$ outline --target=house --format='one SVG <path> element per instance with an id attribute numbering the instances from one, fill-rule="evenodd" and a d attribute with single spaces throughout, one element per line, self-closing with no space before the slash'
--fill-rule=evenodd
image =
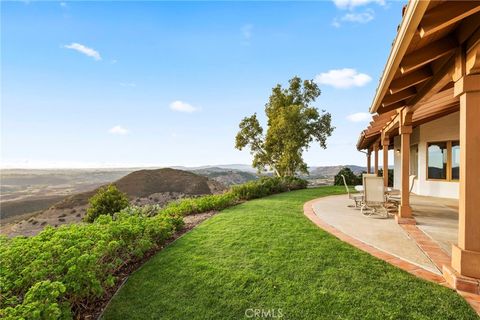
<path id="1" fill-rule="evenodd" d="M 372 156 L 374 163 L 374 172 L 378 171 L 379 152 L 383 154 L 383 168 L 388 167 L 388 150 L 394 150 L 394 186 L 402 191 L 401 202 L 396 218 L 398 223 L 415 223 L 409 197 L 409 175 L 417 175 L 413 192 L 420 195 L 458 199 L 458 243 L 452 246 L 451 257 L 451 266 L 444 266 L 443 273 L 449 283 L 458 288 L 459 284 L 472 283 L 472 292 L 480 293 L 480 180 L 480 1 L 425 1 L 411 0 L 404 9 L 402 20 L 369 111 L 373 116 L 369 126 L 361 132 L 357 145 L 358 150 L 366 150 L 368 169 L 370 173 Z M 388 174 L 384 171 L 384 184 L 388 185 Z"/>

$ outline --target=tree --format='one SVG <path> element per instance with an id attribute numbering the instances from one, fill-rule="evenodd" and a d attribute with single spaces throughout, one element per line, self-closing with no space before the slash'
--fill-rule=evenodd
<path id="1" fill-rule="evenodd" d="M 345 180 L 348 186 L 349 185 L 361 185 L 362 183 L 362 175 L 355 175 L 350 168 L 346 167 L 344 167 L 335 175 L 334 180 L 334 185 L 344 185 L 343 178 L 342 180 L 342 175 L 345 176 Z"/>
<path id="2" fill-rule="evenodd" d="M 104 187 L 100 188 L 94 196 L 89 199 L 89 205 L 85 219 L 86 222 L 93 222 L 98 216 L 103 215 L 112 215 L 120 211 L 125 208 L 129 205 L 129 201 L 127 195 L 118 190 L 116 186 L 111 185 Z"/>
<path id="3" fill-rule="evenodd" d="M 302 81 L 299 77 L 294 77 L 289 82 L 289 87 L 284 89 L 280 84 L 274 87 L 268 102 L 265 107 L 265 111 L 267 118 L 267 131 L 265 136 L 256 114 L 244 118 L 239 125 L 240 130 L 237 134 L 235 147 L 240 150 L 249 146 L 253 159 L 252 165 L 260 171 L 273 170 L 277 176 L 293 176 L 297 173 L 308 173 L 307 166 L 303 159 L 303 152 L 307 150 L 312 142 L 316 140 L 322 148 L 326 149 L 326 140 L 332 133 L 334 129 L 331 125 L 331 115 L 324 110 L 320 113 L 317 108 L 310 105 L 321 95 L 319 87 L 311 80 Z"/>

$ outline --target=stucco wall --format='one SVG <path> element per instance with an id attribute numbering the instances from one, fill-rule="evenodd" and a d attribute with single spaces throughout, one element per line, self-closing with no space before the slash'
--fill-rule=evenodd
<path id="1" fill-rule="evenodd" d="M 457 112 L 422 125 L 414 129 L 412 133 L 411 140 L 412 145 L 418 144 L 418 175 L 414 187 L 413 192 L 420 195 L 432 196 L 458 199 L 459 195 L 459 182 L 435 181 L 428 181 L 426 176 L 427 146 L 428 142 L 455 140 L 459 140 L 459 113 Z M 395 169 L 394 178 L 394 188 L 400 189 L 400 155 L 396 150 L 400 150 L 400 136 L 394 138 L 394 165 Z"/>

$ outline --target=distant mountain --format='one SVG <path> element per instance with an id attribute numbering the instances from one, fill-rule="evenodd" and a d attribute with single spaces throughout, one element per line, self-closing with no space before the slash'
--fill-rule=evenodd
<path id="1" fill-rule="evenodd" d="M 193 171 L 205 169 L 215 170 L 219 171 L 226 170 L 234 170 L 253 173 L 255 174 L 258 171 L 250 165 L 244 164 L 227 164 L 223 165 L 210 165 L 194 167 L 174 166 L 170 167 L 170 168 L 182 170 Z"/>
<path id="2" fill-rule="evenodd" d="M 259 177 L 255 174 L 250 172 L 233 169 L 219 167 L 205 167 L 207 168 L 189 170 L 192 172 L 199 175 L 207 177 L 220 183 L 226 186 L 245 183 L 246 182 L 257 179 Z"/>
<path id="3" fill-rule="evenodd" d="M 363 173 L 361 172 L 366 172 L 366 167 L 354 165 L 338 165 L 336 166 L 326 166 L 310 167 L 309 170 L 309 174 L 308 178 L 333 178 L 341 169 L 346 167 L 351 169 L 353 173 L 358 174 Z"/>

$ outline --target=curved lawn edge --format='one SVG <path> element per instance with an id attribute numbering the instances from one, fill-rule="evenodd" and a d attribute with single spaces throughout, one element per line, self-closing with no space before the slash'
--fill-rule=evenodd
<path id="1" fill-rule="evenodd" d="M 284 193 L 247 202 L 225 210 L 205 221 L 153 257 L 131 276 L 125 285 L 112 300 L 104 315 L 104 319 L 122 319 L 126 317 L 134 319 L 154 318 L 171 319 L 233 319 L 244 318 L 246 308 L 282 309 L 286 319 L 322 319 L 341 318 L 353 319 L 359 316 L 374 319 L 420 317 L 442 320 L 445 316 L 454 319 L 478 319 L 463 299 L 449 289 L 416 278 L 343 242 L 318 228 L 302 214 L 304 203 L 317 197 L 343 193 L 342 188 L 325 187 Z"/>

